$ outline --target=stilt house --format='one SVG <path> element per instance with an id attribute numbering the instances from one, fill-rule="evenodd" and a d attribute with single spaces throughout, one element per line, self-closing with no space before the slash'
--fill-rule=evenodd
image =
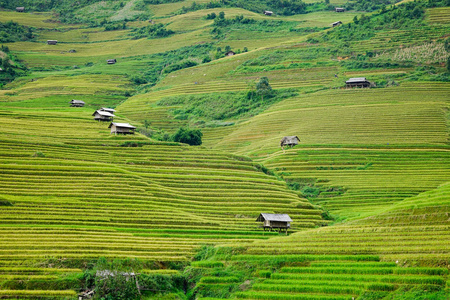
<path id="1" fill-rule="evenodd" d="M 290 222 L 291 224 L 292 220 L 287 214 L 277 214 L 261 213 L 257 219 L 256 221 L 259 222 L 263 222 L 261 226 L 264 230 L 268 229 L 272 232 L 272 229 L 285 230 L 287 231 L 290 227 Z"/>
<path id="2" fill-rule="evenodd" d="M 230 51 L 225 54 L 227 56 L 234 56 L 236 53 L 234 51 Z"/>
<path id="3" fill-rule="evenodd" d="M 335 12 L 345 12 L 345 8 L 341 8 L 337 7 L 335 8 Z"/>
<path id="4" fill-rule="evenodd" d="M 56 45 L 57 44 L 57 40 L 47 40 L 47 44 L 50 45 Z"/>
<path id="5" fill-rule="evenodd" d="M 337 21 L 337 22 L 332 23 L 332 27 L 335 27 L 340 25 L 343 23 L 341 21 Z"/>
<path id="6" fill-rule="evenodd" d="M 299 138 L 296 136 L 286 136 L 280 141 L 280 145 L 281 147 L 288 146 L 292 147 L 296 145 L 300 142 Z"/>
<path id="7" fill-rule="evenodd" d="M 19 12 L 24 12 L 25 11 L 25 7 L 16 7 L 16 11 Z"/>
<path id="8" fill-rule="evenodd" d="M 71 107 L 83 107 L 85 104 L 85 102 L 81 100 L 72 100 L 69 102 L 71 105 Z"/>
<path id="9" fill-rule="evenodd" d="M 271 11 L 266 11 L 268 10 L 264 11 L 264 15 L 268 16 L 272 16 L 273 12 Z"/>
<path id="10" fill-rule="evenodd" d="M 127 123 L 116 123 L 112 122 L 109 126 L 108 128 L 111 128 L 111 134 L 134 134 L 135 132 L 136 127 L 133 126 Z"/>
<path id="11" fill-rule="evenodd" d="M 350 78 L 350 79 L 346 81 L 346 87 L 349 88 L 355 88 L 353 87 L 360 88 L 370 88 L 372 84 L 370 83 L 372 82 L 368 81 L 365 77 L 360 77 L 358 78 Z"/>
<path id="12" fill-rule="evenodd" d="M 107 62 L 107 64 L 115 64 L 117 62 L 116 59 L 108 59 Z"/>
<path id="13" fill-rule="evenodd" d="M 100 110 L 98 110 L 93 113 L 94 119 L 94 120 L 101 121 L 112 121 L 115 116 L 115 115 L 109 112 Z"/>
<path id="14" fill-rule="evenodd" d="M 117 110 L 110 108 L 105 108 L 103 107 L 99 110 L 103 111 L 108 112 L 112 114 Z"/>

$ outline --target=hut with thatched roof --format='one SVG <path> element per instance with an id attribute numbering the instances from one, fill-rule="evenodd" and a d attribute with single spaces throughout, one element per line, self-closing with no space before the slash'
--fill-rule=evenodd
<path id="1" fill-rule="evenodd" d="M 292 219 L 286 214 L 279 214 L 261 213 L 256 220 L 258 222 L 262 222 L 262 225 L 260 227 L 264 228 L 264 230 L 268 229 L 272 232 L 272 229 L 285 230 L 287 231 L 291 226 Z"/>
<path id="2" fill-rule="evenodd" d="M 117 123 L 113 122 L 107 127 L 111 129 L 111 134 L 125 134 L 123 135 L 130 134 L 134 134 L 135 132 L 136 127 L 133 126 L 127 123 Z"/>
<path id="3" fill-rule="evenodd" d="M 288 146 L 292 147 L 296 145 L 300 142 L 299 138 L 296 136 L 286 136 L 282 138 L 280 142 L 280 145 L 283 149 L 283 147 Z"/>

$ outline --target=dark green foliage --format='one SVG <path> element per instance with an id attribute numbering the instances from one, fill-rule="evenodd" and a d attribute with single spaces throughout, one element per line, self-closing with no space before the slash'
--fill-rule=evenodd
<path id="1" fill-rule="evenodd" d="M 203 134 L 202 134 L 201 130 L 197 129 L 179 128 L 177 132 L 171 137 L 173 141 L 187 144 L 192 145 L 201 145 L 202 143 L 202 138 Z"/>
<path id="2" fill-rule="evenodd" d="M 216 14 L 213 12 L 211 13 L 206 16 L 206 19 L 215 19 L 216 18 Z"/>
<path id="3" fill-rule="evenodd" d="M 320 41 L 349 41 L 366 40 L 372 38 L 377 31 L 397 29 L 412 29 L 418 26 L 422 26 L 424 15 L 425 17 L 425 6 L 424 2 L 415 2 L 408 2 L 397 6 L 393 6 L 389 9 L 379 13 L 370 17 L 363 15 L 358 19 L 354 19 L 355 23 L 350 23 L 337 27 L 333 30 L 322 35 Z"/>
<path id="4" fill-rule="evenodd" d="M 401 0 L 359 0 L 357 1 L 353 0 L 353 1 L 346 2 L 348 3 L 343 7 L 347 9 L 347 10 L 368 11 L 370 12 L 382 9 L 387 5 L 395 4 L 396 3 L 400 1 Z"/>
<path id="5" fill-rule="evenodd" d="M 198 252 L 194 255 L 193 260 L 196 261 L 206 260 L 210 258 L 216 254 L 216 250 L 214 246 L 212 245 L 202 245 Z"/>
<path id="6" fill-rule="evenodd" d="M 174 3 L 183 1 L 185 0 L 142 0 L 145 2 L 143 3 L 149 4 L 153 4 L 153 5 L 157 4 Z"/>
<path id="7" fill-rule="evenodd" d="M 270 10 L 274 11 L 277 15 L 290 15 L 306 13 L 307 8 L 307 4 L 300 0 L 244 0 L 221 0 L 221 4 L 222 3 L 228 6 L 244 8 L 245 9 L 256 12 L 261 13 L 265 10 Z"/>
<path id="8" fill-rule="evenodd" d="M 264 96 L 270 96 L 272 93 L 272 88 L 269 83 L 269 79 L 266 77 L 261 77 L 259 82 L 257 83 L 256 88 L 256 92 L 259 96 L 260 94 L 263 100 Z"/>
<path id="9" fill-rule="evenodd" d="M 140 269 L 142 265 L 139 261 L 130 259 L 109 261 L 104 258 L 99 258 L 93 268 L 85 271 L 84 276 L 87 287 L 93 289 L 97 298 L 106 300 L 121 299 L 125 300 L 128 299 L 140 299 L 140 292 L 137 287 L 136 282 L 136 277 L 131 275 L 136 270 Z"/>
<path id="10" fill-rule="evenodd" d="M 2 197 L 0 197 L 0 206 L 13 206 L 14 204 L 8 200 Z"/>
<path id="11" fill-rule="evenodd" d="M 129 34 L 135 38 L 133 39 L 146 38 L 144 37 L 151 38 L 161 38 L 166 37 L 175 33 L 175 32 L 169 29 L 166 29 L 166 27 L 164 24 L 158 23 L 159 24 L 149 25 L 145 27 L 132 29 L 134 30 Z"/>
<path id="12" fill-rule="evenodd" d="M 105 27 L 105 31 L 121 30 L 126 29 L 126 22 L 117 22 L 115 23 L 107 24 Z"/>
<path id="13" fill-rule="evenodd" d="M 11 21 L 4 23 L 0 22 L 0 41 L 1 43 L 5 43 L 29 40 L 33 38 L 33 33 L 31 29 L 31 28 L 20 25 L 19 24 L 12 21 Z"/>
<path id="14" fill-rule="evenodd" d="M 166 73 L 171 73 L 171 72 L 186 68 L 192 67 L 197 65 L 198 64 L 194 61 L 190 60 L 187 60 L 172 64 L 168 66 L 163 70 L 165 74 Z"/>
<path id="15" fill-rule="evenodd" d="M 0 73 L 0 89 L 4 85 L 8 83 L 13 81 L 14 79 L 18 77 L 26 74 L 26 67 L 21 64 L 16 58 L 15 56 L 11 54 L 7 46 L 2 45 L 0 49 L 0 53 L 3 52 L 2 59 L 0 55 L 0 67 L 2 70 Z"/>

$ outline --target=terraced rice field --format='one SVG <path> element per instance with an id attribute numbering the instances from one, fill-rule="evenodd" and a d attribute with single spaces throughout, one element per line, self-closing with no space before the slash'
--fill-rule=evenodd
<path id="1" fill-rule="evenodd" d="M 428 17 L 428 21 L 431 23 L 443 24 L 447 24 L 450 23 L 450 8 L 448 7 L 444 7 L 440 8 L 436 8 L 430 9 L 427 11 Z"/>
<path id="2" fill-rule="evenodd" d="M 1 180 L 0 196 L 14 205 L 2 207 L 0 218 L 3 224 L 0 228 L 2 240 L 1 260 L 16 259 L 33 259 L 49 257 L 82 258 L 103 256 L 112 257 L 138 257 L 148 260 L 186 260 L 200 244 L 236 239 L 268 238 L 256 226 L 255 219 L 261 211 L 289 211 L 295 220 L 297 230 L 323 223 L 319 211 L 315 209 L 304 199 L 285 189 L 284 183 L 257 171 L 252 162 L 246 158 L 204 149 L 173 145 L 163 143 L 134 148 L 117 146 L 126 141 L 147 141 L 142 137 L 110 137 L 106 124 L 98 124 L 88 119 L 78 118 L 75 126 L 69 126 L 72 121 L 66 116 L 24 114 L 2 114 L 4 130 L 1 134 Z"/>

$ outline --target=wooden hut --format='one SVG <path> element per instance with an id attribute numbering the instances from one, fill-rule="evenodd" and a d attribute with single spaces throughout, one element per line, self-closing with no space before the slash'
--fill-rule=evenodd
<path id="1" fill-rule="evenodd" d="M 57 40 L 47 40 L 47 44 L 50 45 L 56 45 L 57 44 Z"/>
<path id="2" fill-rule="evenodd" d="M 115 59 L 108 59 L 107 62 L 107 64 L 114 64 L 118 61 Z"/>
<path id="3" fill-rule="evenodd" d="M 100 110 L 98 110 L 93 113 L 94 119 L 94 120 L 101 121 L 112 121 L 115 116 L 115 115 L 109 112 Z"/>
<path id="4" fill-rule="evenodd" d="M 286 136 L 282 138 L 280 142 L 280 146 L 283 148 L 284 146 L 288 146 L 292 147 L 296 145 L 300 142 L 299 138 L 296 136 Z"/>
<path id="5" fill-rule="evenodd" d="M 332 23 L 332 27 L 335 27 L 340 25 L 343 23 L 341 21 L 337 21 L 337 22 Z"/>
<path id="6" fill-rule="evenodd" d="M 16 12 L 24 12 L 25 11 L 25 7 L 16 7 Z"/>
<path id="7" fill-rule="evenodd" d="M 345 8 L 341 8 L 337 7 L 335 8 L 335 12 L 345 12 Z"/>
<path id="8" fill-rule="evenodd" d="M 357 78 L 350 78 L 350 79 L 346 81 L 346 87 L 349 88 L 370 88 L 372 84 L 364 77 L 359 77 Z"/>
<path id="9" fill-rule="evenodd" d="M 135 132 L 136 127 L 133 126 L 127 123 L 116 123 L 112 122 L 109 126 L 108 128 L 111 128 L 111 135 L 112 133 L 117 134 L 134 134 Z"/>
<path id="10" fill-rule="evenodd" d="M 74 107 L 83 107 L 85 104 L 85 102 L 81 100 L 72 100 L 68 103 L 72 104 L 69 106 Z"/>
<path id="11" fill-rule="evenodd" d="M 273 14 L 273 12 L 271 11 L 266 11 L 268 10 L 264 11 L 264 15 L 268 16 L 272 16 Z"/>
<path id="12" fill-rule="evenodd" d="M 234 56 L 236 53 L 233 51 L 227 51 L 229 52 L 225 53 L 225 56 Z"/>
<path id="13" fill-rule="evenodd" d="M 287 231 L 290 227 L 290 222 L 291 224 L 292 220 L 287 214 L 277 214 L 261 213 L 257 219 L 256 221 L 259 222 L 263 222 L 261 226 L 260 227 L 264 228 L 264 230 L 268 229 L 272 232 L 272 229 L 285 230 L 287 235 Z"/>
<path id="14" fill-rule="evenodd" d="M 116 111 L 115 109 L 102 107 L 100 110 L 103 111 L 108 112 L 112 114 Z"/>

